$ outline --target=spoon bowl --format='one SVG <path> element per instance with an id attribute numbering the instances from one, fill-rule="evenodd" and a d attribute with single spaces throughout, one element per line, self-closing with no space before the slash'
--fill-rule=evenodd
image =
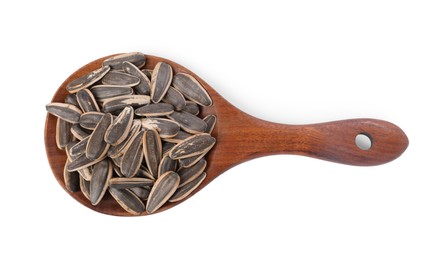
<path id="1" fill-rule="evenodd" d="M 201 107 L 200 116 L 212 114 L 217 115 L 217 122 L 211 136 L 216 137 L 217 143 L 206 156 L 207 164 L 206 170 L 207 176 L 200 186 L 185 199 L 178 202 L 169 202 L 162 206 L 156 213 L 166 210 L 175 206 L 189 198 L 227 170 L 243 162 L 259 157 L 276 154 L 285 154 L 302 155 L 343 164 L 362 166 L 369 166 L 378 165 L 392 161 L 401 155 L 406 149 L 408 145 L 408 139 L 404 132 L 394 124 L 382 120 L 372 119 L 353 119 L 306 125 L 290 125 L 273 123 L 253 117 L 241 111 L 232 105 L 203 80 L 186 68 L 170 60 L 150 55 L 146 55 L 147 60 L 144 68 L 151 69 L 159 62 L 166 62 L 171 65 L 175 73 L 183 72 L 191 75 L 200 82 L 209 94 L 213 101 L 213 105 L 208 107 Z M 56 117 L 47 113 L 44 135 L 47 156 L 52 171 L 56 179 L 66 192 L 79 202 L 89 208 L 101 213 L 118 216 L 133 216 L 118 205 L 108 192 L 98 205 L 92 206 L 90 202 L 80 191 L 72 193 L 65 188 L 63 177 L 63 171 L 66 158 L 65 152 L 57 148 L 55 137 Z M 103 60 L 116 55 L 116 54 L 98 59 L 82 67 L 67 78 L 54 94 L 52 102 L 63 102 L 68 92 L 65 88 L 69 82 L 101 67 Z M 356 136 L 361 134 L 367 136 L 371 144 L 368 149 L 362 149 L 357 146 L 355 140 Z"/>

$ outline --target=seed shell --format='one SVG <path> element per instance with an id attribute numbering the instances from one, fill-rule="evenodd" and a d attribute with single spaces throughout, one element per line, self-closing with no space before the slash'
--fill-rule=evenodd
<path id="1" fill-rule="evenodd" d="M 151 190 L 151 188 L 149 187 L 135 187 L 128 189 L 131 191 L 138 197 L 142 200 L 144 201 L 148 199 L 149 194 Z M 143 210 L 141 211 L 144 211 L 144 206 L 143 204 Z"/>
<path id="2" fill-rule="evenodd" d="M 103 61 L 103 66 L 109 66 L 116 70 L 122 70 L 123 64 L 126 61 L 131 63 L 140 68 L 144 66 L 146 62 L 146 58 L 144 54 L 139 52 L 134 52 L 130 53 L 126 53 L 114 56 L 107 59 Z"/>
<path id="3" fill-rule="evenodd" d="M 85 112 L 87 113 L 83 113 L 80 117 L 79 123 L 81 127 L 82 127 L 89 130 L 94 130 L 98 123 L 102 118 L 104 115 L 104 113 L 100 112 Z"/>
<path id="4" fill-rule="evenodd" d="M 79 139 L 77 140 L 82 140 L 91 134 L 91 132 L 90 131 L 83 128 L 78 124 L 73 124 L 71 128 L 71 132 L 75 138 Z"/>
<path id="5" fill-rule="evenodd" d="M 163 139 L 166 141 L 170 143 L 178 143 L 191 136 L 193 136 L 192 135 L 188 133 L 183 131 L 179 131 L 174 137 Z"/>
<path id="6" fill-rule="evenodd" d="M 122 160 L 121 167 L 121 171 L 124 176 L 129 178 L 135 176 L 135 175 L 138 171 L 142 162 L 143 158 L 142 140 L 144 133 L 144 131 L 140 131 L 134 138 L 134 139 L 129 146 L 127 150 L 124 154 Z"/>
<path id="7" fill-rule="evenodd" d="M 123 72 L 111 70 L 102 78 L 101 82 L 106 85 L 116 85 L 121 86 L 132 87 L 137 85 L 141 82 L 139 78 Z"/>
<path id="8" fill-rule="evenodd" d="M 154 181 L 146 178 L 137 178 L 139 177 L 126 178 L 122 177 L 124 178 L 114 178 L 110 179 L 109 184 L 109 186 L 115 188 L 119 189 L 123 189 L 137 187 L 152 186 L 154 183 Z"/>
<path id="9" fill-rule="evenodd" d="M 68 94 L 65 99 L 65 103 L 73 105 L 77 107 L 78 108 L 80 108 L 80 105 L 78 103 L 76 94 L 75 94 L 71 93 L 73 94 Z"/>
<path id="10" fill-rule="evenodd" d="M 109 99 L 103 102 L 103 112 L 112 112 L 120 110 L 127 106 L 131 106 L 135 108 L 138 107 L 145 105 L 150 103 L 150 97 L 146 95 L 128 95 L 126 96 L 121 96 Z"/>
<path id="11" fill-rule="evenodd" d="M 85 167 L 87 168 L 79 169 L 78 171 L 79 175 L 84 179 L 88 181 L 90 181 L 92 177 L 92 172 L 91 167 Z"/>
<path id="12" fill-rule="evenodd" d="M 88 167 L 93 165 L 104 159 L 104 157 L 93 160 L 87 158 L 85 154 L 83 154 L 71 162 L 70 162 L 67 167 L 67 170 L 71 172 L 73 171 L 77 171 Z"/>
<path id="13" fill-rule="evenodd" d="M 175 121 L 180 125 L 183 130 L 189 133 L 195 134 L 204 133 L 207 127 L 207 123 L 200 118 L 194 115 L 184 111 L 176 111 L 171 114 L 167 116 L 169 118 Z"/>
<path id="14" fill-rule="evenodd" d="M 152 213 L 159 209 L 174 193 L 178 187 L 180 178 L 176 172 L 171 171 L 165 173 L 159 177 L 152 188 L 147 201 L 146 209 L 147 213 Z"/>
<path id="15" fill-rule="evenodd" d="M 140 167 L 140 168 L 135 176 L 138 177 L 143 178 L 147 178 L 151 180 L 155 180 L 155 179 L 144 164 L 143 163 Z"/>
<path id="16" fill-rule="evenodd" d="M 101 79 L 110 71 L 110 67 L 109 66 L 105 66 L 100 68 L 99 68 L 81 77 L 74 80 L 67 85 L 67 90 L 71 93 L 75 93 L 90 86 Z"/>
<path id="17" fill-rule="evenodd" d="M 146 69 L 142 69 L 141 72 L 146 75 L 149 80 L 151 80 L 152 70 Z"/>
<path id="18" fill-rule="evenodd" d="M 46 104 L 46 108 L 47 112 L 70 123 L 71 123 L 75 124 L 79 122 L 80 116 L 82 112 L 79 108 L 74 105 L 63 103 L 54 102 L 47 105 Z"/>
<path id="19" fill-rule="evenodd" d="M 171 171 L 175 171 L 177 167 L 178 163 L 177 161 L 172 159 L 167 155 L 165 155 L 160 162 L 158 172 L 158 176 L 160 176 L 166 172 Z"/>
<path id="20" fill-rule="evenodd" d="M 80 186 L 79 187 L 80 183 L 79 176 L 78 172 L 70 172 L 67 170 L 67 166 L 69 162 L 69 159 L 68 159 L 65 164 L 63 175 L 64 179 L 65 186 L 67 190 L 71 192 L 75 192 L 79 190 Z"/>
<path id="21" fill-rule="evenodd" d="M 207 126 L 205 133 L 211 134 L 214 128 L 217 121 L 217 117 L 214 115 L 208 115 L 202 120 L 206 122 Z"/>
<path id="22" fill-rule="evenodd" d="M 110 145 L 104 141 L 104 136 L 108 128 L 113 122 L 113 118 L 111 114 L 107 113 L 101 119 L 92 133 L 89 139 L 87 144 L 85 153 L 86 157 L 92 160 L 105 156 Z"/>
<path id="23" fill-rule="evenodd" d="M 129 190 L 125 189 L 118 189 L 110 187 L 109 191 L 111 195 L 123 209 L 130 213 L 134 215 L 139 215 L 143 213 L 145 209 L 144 203 L 141 200 L 141 199 L 136 196 L 135 193 Z"/>
<path id="24" fill-rule="evenodd" d="M 132 124 L 134 113 L 134 109 L 130 106 L 126 106 L 122 111 L 108 128 L 105 134 L 104 139 L 107 143 L 114 146 L 119 144 L 123 142 L 129 134 Z"/>
<path id="25" fill-rule="evenodd" d="M 162 142 L 162 157 L 164 157 L 164 156 L 169 154 L 169 152 L 175 145 L 175 143 L 171 143 L 167 141 L 163 140 L 165 142 Z"/>
<path id="26" fill-rule="evenodd" d="M 124 72 L 125 72 L 140 79 L 140 83 L 134 87 L 134 90 L 139 94 L 146 95 L 150 94 L 150 84 L 151 84 L 150 80 L 144 73 L 140 71 L 140 69 L 133 64 L 129 62 L 123 62 L 123 68 Z"/>
<path id="27" fill-rule="evenodd" d="M 174 112 L 174 108 L 171 104 L 163 103 L 152 103 L 154 104 L 149 104 L 138 108 L 135 110 L 135 114 L 139 116 L 153 117 L 156 116 L 164 116 L 172 114 Z"/>
<path id="28" fill-rule="evenodd" d="M 199 110 L 198 104 L 192 101 L 186 101 L 186 105 L 183 110 L 184 111 L 185 111 L 196 116 L 197 115 L 198 115 L 200 111 Z"/>
<path id="29" fill-rule="evenodd" d="M 207 152 L 204 153 L 190 157 L 184 158 L 178 159 L 180 167 L 188 168 L 191 167 L 201 160 L 205 156 Z"/>
<path id="30" fill-rule="evenodd" d="M 158 62 L 155 67 L 152 74 L 151 89 L 150 94 L 151 92 L 152 102 L 156 103 L 160 102 L 168 90 L 172 81 L 173 74 L 172 67 L 168 64 L 164 62 Z"/>
<path id="31" fill-rule="evenodd" d="M 169 154 L 172 159 L 177 159 L 186 158 L 205 153 L 211 149 L 215 145 L 216 139 L 206 133 L 194 135 L 184 140 L 176 145 L 175 147 L 170 150 Z"/>
<path id="32" fill-rule="evenodd" d="M 142 118 L 141 120 L 141 124 L 143 129 L 152 129 L 156 130 L 159 134 L 161 138 L 169 138 L 173 137 L 179 133 L 180 127 L 177 122 L 174 121 L 169 119 L 157 118 Z"/>
<path id="33" fill-rule="evenodd" d="M 70 148 L 68 152 L 70 156 L 75 157 L 77 157 L 82 155 L 85 153 L 87 144 L 89 140 L 90 136 L 89 136 L 78 142 Z"/>
<path id="34" fill-rule="evenodd" d="M 133 89 L 129 87 L 124 86 L 112 85 L 98 85 L 91 88 L 92 95 L 93 94 L 94 95 L 96 99 L 101 100 L 120 96 L 131 95 L 133 94 Z"/>
<path id="35" fill-rule="evenodd" d="M 201 175 L 206 167 L 207 163 L 205 159 L 201 159 L 201 160 L 191 167 L 187 168 L 182 167 L 184 168 L 179 169 L 177 173 L 180 175 L 180 182 L 179 187 L 181 187 L 194 180 L 195 179 L 200 175 Z"/>
<path id="36" fill-rule="evenodd" d="M 92 177 L 90 183 L 90 198 L 92 205 L 96 205 L 100 202 L 104 195 L 107 189 L 109 184 L 109 180 L 111 179 L 112 175 L 112 166 L 110 162 L 106 159 L 105 159 L 95 165 L 93 171 Z"/>
<path id="37" fill-rule="evenodd" d="M 90 201 L 90 181 L 85 180 L 85 179 L 80 176 L 80 189 L 84 196 Z"/>
<path id="38" fill-rule="evenodd" d="M 128 148 L 130 144 L 133 140 L 141 128 L 141 124 L 139 123 L 135 123 L 138 121 L 133 120 L 133 123 L 129 133 L 125 140 L 119 144 L 114 146 L 111 146 L 108 151 L 108 156 L 112 158 L 120 156 L 122 156 Z"/>
<path id="39" fill-rule="evenodd" d="M 90 90 L 88 89 L 82 89 L 76 94 L 78 103 L 83 112 L 96 112 L 100 111 L 100 109 L 96 101 L 94 96 Z"/>
<path id="40" fill-rule="evenodd" d="M 200 105 L 205 106 L 212 106 L 212 101 L 206 90 L 202 86 L 195 78 L 188 74 L 184 73 L 177 73 L 173 78 L 172 85 L 186 97 L 190 100 L 195 102 Z"/>
<path id="41" fill-rule="evenodd" d="M 171 202 L 176 202 L 181 200 L 185 198 L 190 194 L 203 182 L 207 175 L 204 171 L 203 173 L 196 178 L 190 182 L 178 188 L 174 194 L 169 200 Z"/>
<path id="42" fill-rule="evenodd" d="M 162 152 L 162 145 L 160 137 L 156 130 L 148 129 L 144 132 L 143 141 L 143 151 L 146 163 L 150 172 L 153 176 L 155 178 L 159 177 L 158 176 L 158 168 L 161 158 Z"/>
<path id="43" fill-rule="evenodd" d="M 162 101 L 169 104 L 173 105 L 176 111 L 180 111 L 184 109 L 186 105 L 186 101 L 183 95 L 173 87 L 169 87 L 169 88 L 165 96 L 163 97 Z"/>
<path id="44" fill-rule="evenodd" d="M 56 143 L 57 147 L 61 150 L 63 150 L 66 145 L 71 141 L 73 140 L 73 136 L 70 129 L 71 129 L 72 124 L 59 118 L 57 118 L 56 127 Z"/>

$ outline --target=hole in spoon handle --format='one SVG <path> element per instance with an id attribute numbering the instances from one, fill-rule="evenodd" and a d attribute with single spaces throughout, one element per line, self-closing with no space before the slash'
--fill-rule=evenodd
<path id="1" fill-rule="evenodd" d="M 345 164 L 365 166 L 377 165 L 389 162 L 400 156 L 406 149 L 408 145 L 408 139 L 404 132 L 397 126 L 389 122 L 373 119 L 351 119 L 304 126 L 303 128 L 306 134 L 304 142 L 306 145 L 304 151 L 299 151 L 304 155 Z"/>

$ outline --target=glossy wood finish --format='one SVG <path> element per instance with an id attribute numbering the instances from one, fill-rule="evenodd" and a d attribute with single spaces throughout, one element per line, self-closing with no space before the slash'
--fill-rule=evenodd
<path id="1" fill-rule="evenodd" d="M 379 165 L 395 159 L 403 153 L 408 145 L 408 140 L 405 134 L 400 128 L 389 122 L 373 119 L 355 119 L 307 125 L 289 125 L 272 123 L 255 118 L 239 110 L 228 102 L 203 80 L 187 69 L 172 61 L 158 57 L 146 55 L 147 61 L 145 68 L 152 70 L 157 62 L 164 61 L 171 65 L 175 73 L 184 72 L 193 75 L 206 89 L 213 100 L 213 106 L 202 109 L 200 116 L 204 117 L 209 114 L 217 115 L 217 123 L 212 134 L 217 139 L 217 143 L 207 157 L 207 177 L 201 185 L 191 195 L 195 194 L 218 176 L 230 168 L 245 161 L 264 156 L 276 154 L 285 154 L 302 155 L 344 164 L 364 166 Z M 48 160 L 55 177 L 60 184 L 65 189 L 63 179 L 63 169 L 66 158 L 65 153 L 57 148 L 55 141 L 55 134 L 56 118 L 48 113 L 45 128 L 45 143 Z M 93 207 L 81 192 L 71 193 L 67 191 L 71 196 L 84 205 L 94 210 L 102 213 L 120 216 L 131 216 L 118 205 L 107 193 L 99 205 Z M 67 83 L 101 66 L 103 60 L 108 57 L 103 57 L 84 66 L 70 76 L 58 89 L 51 102 L 63 102 L 67 94 L 66 87 Z M 373 143 L 369 150 L 361 150 L 355 144 L 355 136 L 361 133 L 368 135 Z M 170 208 L 182 202 L 168 203 L 156 212 Z"/>

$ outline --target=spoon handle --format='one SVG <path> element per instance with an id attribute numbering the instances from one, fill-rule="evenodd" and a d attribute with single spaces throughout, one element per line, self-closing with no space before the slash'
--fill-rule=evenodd
<path id="1" fill-rule="evenodd" d="M 287 125 L 268 122 L 245 115 L 238 126 L 243 134 L 240 138 L 236 138 L 236 144 L 241 150 L 242 156 L 238 154 L 234 160 L 244 161 L 263 156 L 275 154 L 287 154 L 302 155 L 320 159 L 349 165 L 368 166 L 378 165 L 392 161 L 401 155 L 406 149 L 408 145 L 408 139 L 404 132 L 398 127 L 390 122 L 373 119 L 353 119 L 306 125 Z M 355 140 L 358 134 L 362 134 L 368 137 L 368 149 L 364 150 L 358 147 Z"/>

